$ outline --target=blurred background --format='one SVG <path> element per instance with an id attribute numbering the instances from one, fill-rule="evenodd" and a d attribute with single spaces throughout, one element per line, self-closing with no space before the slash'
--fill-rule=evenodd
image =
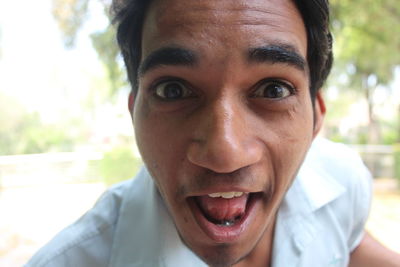
<path id="1" fill-rule="evenodd" d="M 141 163 L 135 144 L 131 122 L 127 108 L 127 97 L 129 90 L 121 58 L 114 37 L 114 29 L 110 26 L 108 11 L 111 0 L 50 0 L 32 1 L 26 0 L 12 1 L 0 0 L 0 266 L 21 266 L 39 248 L 60 230 L 80 217 L 110 185 L 133 176 Z M 328 113 L 322 135 L 332 140 L 345 143 L 360 153 L 374 177 L 374 198 L 367 228 L 373 235 L 387 246 L 400 253 L 400 79 L 400 6 L 397 0 L 331 0 L 332 10 L 332 29 L 335 41 L 335 65 L 324 93 L 327 103 Z"/>

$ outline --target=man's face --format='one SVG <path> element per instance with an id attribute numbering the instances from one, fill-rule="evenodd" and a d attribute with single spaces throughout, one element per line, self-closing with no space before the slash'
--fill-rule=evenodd
<path id="1" fill-rule="evenodd" d="M 307 41 L 305 27 L 300 14 L 293 3 L 288 0 L 257 0 L 245 1 L 217 0 L 170 0 L 154 2 L 150 7 L 143 26 L 141 61 L 139 72 L 139 87 L 134 106 L 133 117 L 137 143 L 145 163 L 156 183 L 184 243 L 210 265 L 233 264 L 248 257 L 270 238 L 277 210 L 285 193 L 292 182 L 319 127 L 314 127 L 313 112 L 309 89 L 308 66 L 306 61 Z"/>

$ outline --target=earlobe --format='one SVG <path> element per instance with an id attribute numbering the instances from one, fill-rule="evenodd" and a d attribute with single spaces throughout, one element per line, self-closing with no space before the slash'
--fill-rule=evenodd
<path id="1" fill-rule="evenodd" d="M 322 95 L 320 91 L 318 91 L 314 101 L 314 124 L 313 137 L 315 138 L 316 136 L 319 132 L 322 126 L 324 118 L 326 112 L 326 108 L 324 100 Z"/>

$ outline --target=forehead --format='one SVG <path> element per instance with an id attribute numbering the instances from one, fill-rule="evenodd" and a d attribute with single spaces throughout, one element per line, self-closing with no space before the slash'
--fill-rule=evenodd
<path id="1" fill-rule="evenodd" d="M 270 43 L 280 43 L 287 44 L 295 48 L 301 54 L 306 58 L 307 44 L 307 38 L 303 21 L 299 12 L 294 3 L 290 0 L 170 0 L 155 0 L 151 5 L 144 21 L 142 41 L 142 57 L 161 47 L 171 45 L 184 46 L 205 54 L 215 51 L 219 54 L 222 50 L 230 52 L 234 50 L 260 46 Z"/>

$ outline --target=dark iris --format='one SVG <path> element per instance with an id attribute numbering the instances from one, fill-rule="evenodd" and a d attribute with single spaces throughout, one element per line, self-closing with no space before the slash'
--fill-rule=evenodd
<path id="1" fill-rule="evenodd" d="M 281 85 L 277 84 L 270 84 L 265 88 L 264 93 L 264 97 L 271 98 L 280 98 L 284 96 L 285 92 L 284 93 L 284 89 Z"/>
<path id="2" fill-rule="evenodd" d="M 177 99 L 182 97 L 183 96 L 183 92 L 182 88 L 179 84 L 175 83 L 170 83 L 165 86 L 164 91 L 165 98 L 170 99 Z"/>

